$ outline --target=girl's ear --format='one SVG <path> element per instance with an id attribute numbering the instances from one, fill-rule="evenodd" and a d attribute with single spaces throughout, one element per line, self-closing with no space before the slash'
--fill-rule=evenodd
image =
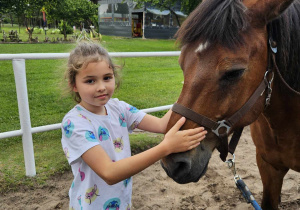
<path id="1" fill-rule="evenodd" d="M 75 87 L 74 85 L 73 90 L 74 92 L 78 92 L 76 85 Z"/>
<path id="2" fill-rule="evenodd" d="M 76 85 L 76 84 L 73 85 L 69 83 L 69 87 L 74 91 L 72 92 L 78 92 Z"/>
<path id="3" fill-rule="evenodd" d="M 282 14 L 292 3 L 295 0 L 244 0 L 243 2 L 248 9 L 249 15 L 250 15 L 252 24 L 263 27 L 269 23 L 271 21 Z"/>

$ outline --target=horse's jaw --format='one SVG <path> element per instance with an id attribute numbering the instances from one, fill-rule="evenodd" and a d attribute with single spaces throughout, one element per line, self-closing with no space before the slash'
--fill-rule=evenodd
<path id="1" fill-rule="evenodd" d="M 184 184 L 192 182 L 198 182 L 201 177 L 206 173 L 209 161 L 211 157 L 212 151 L 208 149 L 204 146 L 200 144 L 197 148 L 191 151 L 180 153 L 172 154 L 162 159 L 161 163 L 162 167 L 170 178 L 171 178 L 176 182 L 180 184 Z"/>

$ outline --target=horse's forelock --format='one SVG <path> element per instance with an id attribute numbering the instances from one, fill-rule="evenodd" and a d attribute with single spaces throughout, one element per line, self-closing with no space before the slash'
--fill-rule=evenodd
<path id="1" fill-rule="evenodd" d="M 209 0 L 201 3 L 189 16 L 178 31 L 176 35 L 178 41 L 180 42 L 181 46 L 191 43 L 200 39 L 205 42 L 213 43 L 217 42 L 227 47 L 231 48 L 243 43 L 243 39 L 242 36 L 239 36 L 240 32 L 246 30 L 249 24 L 246 11 L 247 9 L 240 0 L 230 0 L 226 1 L 222 0 Z"/>

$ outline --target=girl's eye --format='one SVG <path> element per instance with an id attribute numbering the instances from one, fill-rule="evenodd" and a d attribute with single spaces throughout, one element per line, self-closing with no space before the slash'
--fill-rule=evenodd
<path id="1" fill-rule="evenodd" d="M 96 81 L 89 79 L 91 80 L 87 80 L 86 83 L 88 84 L 92 84 Z"/>
<path id="2" fill-rule="evenodd" d="M 114 77 L 110 76 L 106 76 L 108 77 L 104 77 L 104 80 L 110 80 Z"/>

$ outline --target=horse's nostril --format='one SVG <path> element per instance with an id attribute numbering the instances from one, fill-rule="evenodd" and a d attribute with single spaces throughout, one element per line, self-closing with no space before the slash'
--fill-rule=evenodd
<path id="1" fill-rule="evenodd" d="M 177 162 L 176 163 L 176 167 L 175 165 L 173 173 L 174 177 L 175 177 L 179 178 L 185 176 L 190 172 L 191 168 L 191 163 L 188 161 L 179 161 Z"/>

